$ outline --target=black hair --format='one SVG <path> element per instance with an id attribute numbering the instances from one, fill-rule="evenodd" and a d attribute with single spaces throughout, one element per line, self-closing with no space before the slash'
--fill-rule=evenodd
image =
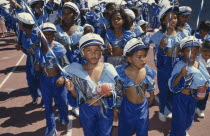
<path id="1" fill-rule="evenodd" d="M 34 26 L 34 24 L 32 25 L 24 23 L 20 21 L 19 21 L 22 25 L 24 28 L 28 29 L 32 29 Z"/>
<path id="2" fill-rule="evenodd" d="M 107 10 L 113 5 L 117 6 L 116 5 L 116 4 L 112 2 L 111 3 L 107 3 L 106 6 L 106 10 Z"/>
<path id="3" fill-rule="evenodd" d="M 119 13 L 121 16 L 124 22 L 122 27 L 127 30 L 131 30 L 130 29 L 132 26 L 133 25 L 132 22 L 130 22 L 127 15 L 124 11 L 124 9 L 120 8 L 115 10 L 114 10 L 110 16 L 109 21 L 112 22 L 111 20 L 114 15 Z M 112 25 L 112 23 L 110 23 L 110 29 L 113 30 L 114 28 Z"/>
<path id="4" fill-rule="evenodd" d="M 210 51 L 210 40 L 206 40 L 202 43 L 201 50 L 202 51 Z"/>
<path id="5" fill-rule="evenodd" d="M 209 32 L 210 30 L 210 21 L 208 20 L 205 20 L 201 21 L 201 22 L 199 26 L 199 30 L 201 30 L 201 29 Z"/>
<path id="6" fill-rule="evenodd" d="M 41 3 L 42 6 L 44 6 L 44 1 L 38 1 L 34 2 L 31 6 L 32 9 L 34 9 L 36 4 Z"/>
<path id="7" fill-rule="evenodd" d="M 168 24 L 164 24 L 163 22 L 167 14 L 171 12 L 169 12 L 165 14 L 160 20 L 161 26 L 161 30 L 159 30 L 163 33 L 165 33 L 168 28 L 167 27 Z M 174 11 L 170 13 L 176 13 L 178 16 L 178 13 Z M 176 24 L 175 30 L 177 30 L 177 26 Z"/>

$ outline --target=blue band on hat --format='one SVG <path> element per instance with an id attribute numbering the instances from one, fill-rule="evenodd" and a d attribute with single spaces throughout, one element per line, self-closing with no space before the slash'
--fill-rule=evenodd
<path id="1" fill-rule="evenodd" d="M 41 30 L 43 31 L 57 31 L 51 27 L 46 27 Z"/>
<path id="2" fill-rule="evenodd" d="M 197 41 L 189 40 L 191 41 L 186 42 L 184 46 L 183 45 L 182 49 L 188 47 L 192 47 L 199 46 L 200 48 L 200 43 Z"/>
<path id="3" fill-rule="evenodd" d="M 86 46 L 95 45 L 103 45 L 103 42 L 99 40 L 93 39 L 91 40 L 89 40 L 87 41 L 82 44 L 81 43 L 80 49 Z"/>
<path id="4" fill-rule="evenodd" d="M 142 49 L 147 49 L 150 47 L 143 45 L 145 44 L 139 43 L 136 44 L 131 47 L 133 48 L 128 49 L 127 53 L 126 51 L 126 55 L 127 57 L 129 53 L 132 53 Z"/>

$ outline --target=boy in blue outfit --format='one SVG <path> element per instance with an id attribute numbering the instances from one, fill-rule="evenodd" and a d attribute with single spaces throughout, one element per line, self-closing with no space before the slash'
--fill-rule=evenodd
<path id="1" fill-rule="evenodd" d="M 210 30 L 210 21 L 208 20 L 204 20 L 200 22 L 202 23 L 199 24 L 199 33 L 194 36 L 202 41 L 206 40 L 210 40 L 210 34 L 209 36 Z"/>
<path id="2" fill-rule="evenodd" d="M 66 87 L 68 91 L 68 98 L 69 104 L 73 107 L 79 106 L 79 116 L 83 129 L 85 136 L 110 136 L 114 117 L 113 114 L 113 108 L 116 103 L 116 99 L 115 86 L 118 75 L 115 69 L 112 64 L 100 62 L 99 61 L 101 57 L 104 43 L 103 39 L 97 34 L 89 33 L 81 37 L 79 44 L 79 48 L 82 54 L 87 61 L 84 65 L 75 62 L 68 66 L 63 69 L 71 76 L 72 80 L 66 80 Z M 106 90 L 113 90 L 106 93 L 100 93 Z M 104 90 L 104 84 L 108 88 Z M 114 113 L 117 116 L 115 107 Z M 112 91 L 112 97 L 110 95 Z"/>
<path id="3" fill-rule="evenodd" d="M 203 64 L 195 60 L 199 53 L 200 41 L 193 36 L 190 36 L 185 38 L 180 42 L 180 46 L 182 57 L 183 55 L 183 60 L 179 61 L 175 66 L 173 70 L 170 78 L 168 82 L 169 87 L 170 91 L 174 93 L 172 115 L 173 113 L 172 120 L 170 136 L 184 136 L 188 135 L 186 131 L 190 128 L 194 119 L 195 110 L 197 106 L 197 99 L 204 99 L 203 96 L 205 97 L 205 92 L 208 91 L 209 87 L 209 75 L 206 69 Z"/>
<path id="4" fill-rule="evenodd" d="M 48 46 L 43 38 L 43 36 L 41 40 L 41 47 L 37 47 L 35 52 L 37 63 L 35 69 L 36 71 L 40 71 L 42 73 L 40 77 L 40 83 L 42 90 L 42 94 L 43 100 L 45 107 L 45 114 L 47 127 L 46 131 L 45 136 L 56 136 L 57 132 L 56 127 L 55 118 L 52 103 L 53 105 L 53 98 L 57 107 L 59 111 L 59 115 L 58 119 L 62 124 L 66 124 L 69 122 L 68 115 L 68 110 L 67 93 L 66 89 L 64 85 L 64 80 L 61 76 L 61 70 L 59 66 L 63 67 L 69 64 L 68 60 L 65 54 L 66 54 L 66 50 L 63 45 L 55 41 L 54 40 L 55 36 L 56 28 L 54 24 L 47 22 L 49 23 L 45 23 L 41 26 L 41 30 L 42 30 L 47 41 L 49 44 L 49 48 Z"/>
<path id="5" fill-rule="evenodd" d="M 154 93 L 155 85 L 154 78 L 156 75 L 156 71 L 154 70 L 150 67 L 146 65 L 147 57 L 147 53 L 149 49 L 149 47 L 144 45 L 142 41 L 135 38 L 134 38 L 127 42 L 125 46 L 123 55 L 127 57 L 128 63 L 128 65 L 120 65 L 116 67 L 116 69 L 120 77 L 120 81 L 122 81 L 122 92 L 123 99 L 119 109 L 120 111 L 118 131 L 118 135 L 121 136 L 132 136 L 135 131 L 137 136 L 148 136 L 149 113 L 149 105 L 153 104 L 154 98 Z M 150 93 L 150 97 L 148 99 L 145 95 L 146 91 Z"/>
<path id="6" fill-rule="evenodd" d="M 33 28 L 35 23 L 32 17 L 29 13 L 24 12 L 22 13 L 17 14 L 17 19 L 19 23 L 19 27 L 23 32 L 22 36 L 20 37 L 21 41 L 21 45 L 16 45 L 17 50 L 21 50 L 20 49 L 27 55 L 26 66 L 26 77 L 28 84 L 30 92 L 32 99 L 33 104 L 36 104 L 37 102 L 37 98 L 39 97 L 38 90 L 37 90 L 39 87 L 39 79 L 37 73 L 33 71 L 35 59 L 35 53 L 34 55 L 35 48 L 32 46 L 37 42 L 38 38 L 36 34 L 37 30 Z"/>

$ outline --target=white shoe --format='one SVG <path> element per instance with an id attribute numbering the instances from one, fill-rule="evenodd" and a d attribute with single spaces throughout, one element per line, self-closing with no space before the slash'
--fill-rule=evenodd
<path id="1" fill-rule="evenodd" d="M 72 113 L 77 117 L 79 117 L 79 109 L 77 108 L 72 108 Z"/>
<path id="2" fill-rule="evenodd" d="M 167 115 L 168 116 L 166 117 L 171 119 L 172 117 L 172 113 L 171 113 Z"/>
<path id="3" fill-rule="evenodd" d="M 166 122 L 166 118 L 165 115 L 160 112 L 159 113 L 159 120 L 163 122 Z"/>
<path id="4" fill-rule="evenodd" d="M 205 117 L 205 115 L 202 110 L 201 111 L 198 107 L 196 110 L 197 111 L 195 111 L 198 116 L 198 117 L 203 118 Z"/>

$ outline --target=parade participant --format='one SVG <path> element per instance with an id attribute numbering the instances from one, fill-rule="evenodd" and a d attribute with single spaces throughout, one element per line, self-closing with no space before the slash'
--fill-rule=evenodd
<path id="1" fill-rule="evenodd" d="M 209 74 L 210 74 L 210 42 L 209 40 L 205 40 L 201 45 L 200 54 L 196 59 L 197 62 L 198 60 L 198 62 L 203 64 L 206 68 Z M 195 111 L 198 116 L 198 117 L 203 118 L 205 117 L 204 110 L 206 109 L 207 99 L 208 101 L 209 92 L 207 92 L 204 100 L 198 100 L 197 105 L 196 111 Z"/>
<path id="2" fill-rule="evenodd" d="M 140 37 L 145 45 L 145 46 L 149 46 L 150 39 L 151 37 L 151 35 L 148 31 L 147 33 L 148 27 L 148 22 L 147 22 L 143 20 L 139 20 L 138 22 L 138 26 L 140 26 L 143 31 L 143 32 L 140 36 Z"/>
<path id="3" fill-rule="evenodd" d="M 186 6 L 181 6 L 180 8 L 179 6 L 178 21 L 177 26 L 178 30 L 183 31 L 183 30 L 187 30 L 186 35 L 188 36 L 192 35 L 191 34 L 192 29 L 191 28 L 187 22 L 189 20 L 192 10 L 190 7 Z"/>
<path id="4" fill-rule="evenodd" d="M 131 29 L 131 33 L 132 31 L 135 35 L 135 37 L 139 37 L 143 32 L 143 31 L 140 26 L 138 26 L 135 22 L 135 17 L 136 19 L 135 14 L 132 10 L 128 9 L 126 9 L 124 10 L 128 17 L 130 23 L 131 21 L 132 25 L 130 31 Z"/>
<path id="5" fill-rule="evenodd" d="M 210 34 L 209 36 L 210 30 L 210 21 L 208 20 L 204 20 L 200 22 L 202 23 L 199 24 L 199 34 L 197 34 L 194 36 L 202 41 L 206 40 L 210 40 Z"/>
<path id="6" fill-rule="evenodd" d="M 36 104 L 39 96 L 38 92 L 38 88 L 40 88 L 39 84 L 39 80 L 38 73 L 34 72 L 35 55 L 34 53 L 35 49 L 34 45 L 37 41 L 38 39 L 37 34 L 37 30 L 33 28 L 35 23 L 32 17 L 29 13 L 23 12 L 24 13 L 19 13 L 17 14 L 17 18 L 20 30 L 24 31 L 23 32 L 23 34 L 21 37 L 21 45 L 16 45 L 16 49 L 18 50 L 22 50 L 27 56 L 26 65 L 26 78 L 28 83 L 29 89 L 32 99 L 32 103 L 35 104 Z"/>
<path id="7" fill-rule="evenodd" d="M 75 24 L 75 22 L 77 19 L 80 13 L 79 9 L 78 8 L 74 3 L 70 2 L 66 2 L 63 6 L 62 11 L 62 23 L 56 26 L 57 31 L 56 36 L 56 40 L 61 43 L 63 44 L 67 51 L 66 55 L 70 63 L 75 62 L 83 63 L 82 62 L 82 60 L 80 60 L 80 56 L 78 48 L 78 44 L 80 39 L 82 36 L 84 31 L 82 26 L 79 26 Z"/>
<path id="8" fill-rule="evenodd" d="M 82 27 L 84 28 L 84 32 L 83 35 L 87 34 L 88 33 L 93 33 L 94 31 L 94 27 L 93 26 L 89 24 L 86 24 Z"/>
<path id="9" fill-rule="evenodd" d="M 160 100 L 159 106 L 160 110 L 159 115 L 159 119 L 163 122 L 167 121 L 165 115 L 169 115 L 170 118 L 171 114 L 171 103 L 172 95 L 169 91 L 167 84 L 167 82 L 170 76 L 173 69 L 175 63 L 179 60 L 178 51 L 178 44 L 181 40 L 183 38 L 181 34 L 177 32 L 176 28 L 177 22 L 177 16 L 179 9 L 180 8 L 170 6 L 166 6 L 168 7 L 163 8 L 159 15 L 159 19 L 161 23 L 161 30 L 160 30 L 154 34 L 151 38 L 151 42 L 155 44 L 154 49 L 155 65 L 156 63 L 157 69 L 157 79 L 159 91 L 160 91 L 159 96 L 159 102 Z"/>
<path id="10" fill-rule="evenodd" d="M 120 77 L 120 79 L 122 82 L 122 86 L 123 99 L 119 109 L 120 115 L 119 114 L 118 136 L 131 136 L 135 131 L 137 136 L 148 136 L 149 116 L 149 105 L 151 105 L 154 101 L 154 93 L 155 85 L 154 78 L 156 75 L 156 71 L 147 65 L 146 66 L 147 59 L 147 55 L 149 48 L 149 47 L 144 45 L 142 41 L 135 38 L 134 38 L 127 42 L 127 43 L 124 48 L 123 55 L 127 57 L 128 63 L 127 65 L 120 65 L 116 67 L 117 72 Z M 148 99 L 146 96 L 146 91 L 150 93 L 150 97 Z"/>
<path id="11" fill-rule="evenodd" d="M 168 83 L 170 89 L 174 94 L 173 102 L 172 115 L 173 113 L 172 119 L 170 136 L 184 136 L 188 135 L 186 131 L 189 130 L 189 129 L 193 122 L 194 118 L 195 110 L 197 106 L 197 99 L 204 99 L 207 89 L 209 89 L 209 79 L 210 77 L 204 65 L 195 60 L 199 53 L 200 41 L 193 36 L 188 36 L 190 37 L 185 37 L 180 43 L 180 48 L 183 59 L 176 64 L 174 68 Z"/>
<path id="12" fill-rule="evenodd" d="M 75 107 L 79 106 L 79 116 L 80 120 L 85 136 L 97 136 L 95 135 L 104 136 L 110 136 L 112 127 L 113 119 L 113 107 L 115 106 L 116 102 L 115 86 L 118 75 L 112 64 L 104 63 L 99 61 L 101 57 L 104 43 L 103 39 L 99 35 L 92 33 L 90 33 L 85 35 L 80 39 L 79 46 L 81 53 L 87 61 L 84 65 L 77 63 L 73 63 L 63 69 L 71 76 L 71 80 L 66 80 L 66 87 L 68 91 L 68 96 L 69 104 Z M 115 115 L 117 115 L 116 108 L 114 111 Z"/>
<path id="13" fill-rule="evenodd" d="M 107 61 L 115 66 L 121 64 L 126 63 L 126 60 L 123 56 L 122 58 L 123 53 L 123 49 L 125 45 L 127 42 L 128 41 L 134 37 L 136 36 L 130 31 L 132 24 L 133 23 L 129 22 L 128 18 L 123 9 L 118 9 L 114 11 L 113 11 L 110 17 L 110 23 L 111 21 L 110 30 L 107 30 L 105 38 L 105 42 L 107 47 L 107 49 L 110 53 L 110 55 L 108 57 Z"/>
<path id="14" fill-rule="evenodd" d="M 62 11 L 60 7 L 61 0 L 49 0 L 47 3 L 45 8 L 48 15 L 48 21 L 56 25 L 61 23 L 62 19 Z"/>
<path id="15" fill-rule="evenodd" d="M 46 39 L 49 44 L 49 48 L 43 37 L 41 39 L 41 47 L 37 47 L 36 51 L 35 52 L 37 63 L 35 69 L 36 71 L 40 71 L 42 73 L 40 77 L 40 83 L 42 90 L 42 94 L 43 100 L 45 107 L 45 115 L 47 127 L 46 131 L 45 136 L 56 136 L 57 132 L 56 128 L 55 117 L 53 108 L 52 103 L 53 105 L 53 99 L 54 99 L 57 109 L 58 107 L 59 113 L 58 119 L 62 124 L 66 124 L 69 122 L 68 115 L 68 110 L 67 93 L 66 89 L 64 85 L 64 81 L 62 77 L 60 77 L 61 75 L 61 71 L 58 66 L 59 64 L 62 68 L 63 67 L 69 64 L 69 63 L 65 54 L 66 53 L 66 49 L 59 43 L 55 41 L 54 40 L 55 36 L 56 28 L 52 23 L 48 22 L 41 25 L 41 30 L 46 38 Z M 51 48 L 52 52 L 50 50 Z"/>
<path id="16" fill-rule="evenodd" d="M 28 1 L 30 2 L 28 3 L 31 8 L 38 23 L 38 25 L 40 25 L 46 22 L 47 22 L 48 18 L 47 13 L 48 12 L 44 11 L 44 1 L 42 0 L 30 0 L 32 1 Z"/>

